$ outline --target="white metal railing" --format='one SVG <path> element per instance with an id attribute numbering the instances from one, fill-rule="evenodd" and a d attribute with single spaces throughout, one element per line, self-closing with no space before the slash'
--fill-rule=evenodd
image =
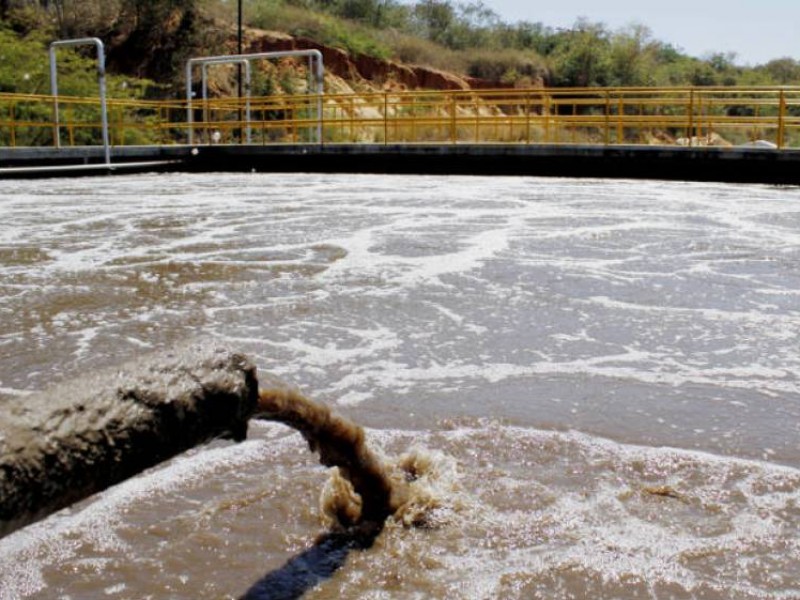
<path id="1" fill-rule="evenodd" d="M 317 141 L 322 142 L 322 100 L 324 81 L 324 69 L 322 53 L 318 50 L 298 50 L 203 57 L 190 58 L 186 63 L 186 67 L 188 143 L 193 144 L 193 104 L 192 79 L 193 67 L 201 64 L 203 69 L 202 80 L 202 99 L 207 101 L 207 82 L 206 71 L 207 65 L 214 64 L 237 63 L 246 65 L 247 76 L 246 95 L 247 114 L 246 119 L 246 136 L 249 144 L 251 130 L 249 109 L 250 95 L 250 60 L 272 60 L 287 57 L 308 57 L 310 70 L 312 74 L 316 88 L 314 92 L 317 97 Z"/>
<path id="2" fill-rule="evenodd" d="M 50 65 L 51 95 L 53 99 L 55 138 L 55 147 L 61 147 L 60 140 L 60 131 L 56 49 L 59 47 L 85 45 L 89 44 L 95 46 L 97 51 L 98 75 L 98 81 L 100 97 L 102 126 L 102 134 L 105 163 L 111 165 L 108 119 L 108 114 L 106 98 L 105 55 L 103 42 L 99 38 L 93 37 L 85 38 L 58 40 L 51 43 L 49 49 Z"/>

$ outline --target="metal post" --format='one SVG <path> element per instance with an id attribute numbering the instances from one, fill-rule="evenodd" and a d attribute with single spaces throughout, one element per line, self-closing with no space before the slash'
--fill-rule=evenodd
<path id="1" fill-rule="evenodd" d="M 10 105 L 10 116 L 11 120 L 10 129 L 10 141 L 12 147 L 16 147 L 16 117 L 15 102 L 12 101 Z"/>
<path id="2" fill-rule="evenodd" d="M 474 102 L 475 122 L 475 137 L 474 141 L 476 144 L 480 142 L 480 111 L 479 100 L 477 95 L 473 95 Z"/>
<path id="3" fill-rule="evenodd" d="M 188 60 L 186 66 L 186 74 L 187 104 L 187 116 L 188 138 L 188 143 L 190 146 L 193 142 L 193 127 L 192 94 L 192 60 Z"/>
<path id="4" fill-rule="evenodd" d="M 80 39 L 60 40 L 50 43 L 49 51 L 50 63 L 51 95 L 54 100 L 54 121 L 55 145 L 60 148 L 60 134 L 56 54 L 56 48 L 63 46 L 73 46 L 90 44 L 95 45 L 97 53 L 98 73 L 98 81 L 101 107 L 102 135 L 104 150 L 105 164 L 111 164 L 107 103 L 106 98 L 106 88 L 105 55 L 103 42 L 98 38 L 78 38 Z"/>
<path id="5" fill-rule="evenodd" d="M 208 98 L 208 82 L 207 69 L 209 65 L 220 64 L 237 64 L 240 70 L 243 65 L 245 76 L 244 82 L 245 100 L 245 120 L 246 126 L 245 135 L 245 139 L 248 144 L 251 142 L 251 69 L 250 62 L 247 58 L 232 57 L 230 58 L 224 57 L 201 61 L 201 94 L 204 110 L 204 116 L 206 114 Z M 241 122 L 241 107 L 240 110 L 239 108 Z M 203 118 L 207 120 L 206 116 Z"/>
<path id="6" fill-rule="evenodd" d="M 245 70 L 245 111 L 246 133 L 246 143 L 250 144 L 252 140 L 251 121 L 251 74 L 250 61 L 245 60 L 244 64 Z"/>
<path id="7" fill-rule="evenodd" d="M 209 117 L 208 97 L 207 88 L 207 65 L 203 63 L 201 70 L 201 91 L 202 123 L 201 134 L 204 138 L 207 144 L 210 140 L 208 127 Z"/>
<path id="8" fill-rule="evenodd" d="M 778 122 L 777 143 L 778 149 L 783 149 L 785 141 L 785 121 L 786 105 L 785 90 L 781 89 L 779 95 L 779 109 Z"/>
<path id="9" fill-rule="evenodd" d="M 526 144 L 531 144 L 531 106 L 532 102 L 530 94 L 525 94 L 526 118 L 526 132 L 525 134 Z"/>
<path id="10" fill-rule="evenodd" d="M 454 92 L 451 96 L 451 118 L 450 131 L 451 143 L 455 144 L 457 141 L 457 126 L 456 122 L 457 114 L 457 100 Z"/>
<path id="11" fill-rule="evenodd" d="M 317 60 L 316 70 L 317 104 L 318 123 L 317 128 L 317 141 L 320 146 L 323 142 L 322 134 L 323 130 L 322 126 L 323 122 L 323 104 L 324 82 L 324 74 L 323 57 L 320 51 L 315 56 Z"/>
<path id="12" fill-rule="evenodd" d="M 242 0 L 238 0 L 238 17 L 237 21 L 238 25 L 237 46 L 237 52 L 240 56 L 243 52 L 243 23 L 242 18 L 243 14 L 242 5 Z M 242 64 L 238 62 L 237 69 L 237 80 L 238 88 L 239 108 L 238 110 L 239 122 L 241 125 L 242 117 L 241 109 L 242 87 Z M 249 133 L 249 119 L 248 117 L 247 126 L 247 143 L 250 144 Z"/>
<path id="13" fill-rule="evenodd" d="M 50 52 L 50 70 L 51 96 L 53 99 L 54 144 L 56 148 L 60 148 L 60 121 L 58 99 L 58 95 L 57 74 L 56 67 L 55 48 L 51 45 L 49 52 Z"/>
<path id="14" fill-rule="evenodd" d="M 544 131 L 545 142 L 549 144 L 551 140 L 550 136 L 551 122 L 551 98 L 549 94 L 545 94 L 543 100 L 543 105 L 542 109 L 545 116 Z"/>
<path id="15" fill-rule="evenodd" d="M 194 65 L 201 65 L 205 63 L 243 62 L 247 73 L 249 69 L 249 61 L 259 59 L 273 59 L 285 57 L 296 57 L 305 56 L 312 57 L 316 62 L 315 76 L 317 84 L 317 131 L 318 143 L 322 144 L 322 132 L 323 116 L 322 112 L 324 87 L 324 69 L 322 53 L 317 50 L 297 50 L 233 55 L 225 55 L 209 57 L 198 57 L 189 59 L 186 64 L 187 100 L 187 123 L 189 127 L 188 143 L 193 144 L 192 125 L 193 121 L 192 108 L 192 70 Z M 246 120 L 248 127 L 248 140 L 249 142 L 250 119 L 250 88 L 249 75 L 245 75 L 247 79 L 246 94 Z"/>

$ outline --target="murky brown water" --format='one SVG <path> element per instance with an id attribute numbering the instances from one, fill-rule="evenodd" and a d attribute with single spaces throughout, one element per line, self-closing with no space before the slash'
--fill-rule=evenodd
<path id="1" fill-rule="evenodd" d="M 259 365 L 364 425 L 372 447 L 390 459 L 409 453 L 427 494 L 428 526 L 419 529 L 392 520 L 369 549 L 350 552 L 342 568 L 307 592 L 307 598 L 800 598 L 800 349 L 800 190 L 757 186 L 573 180 L 253 174 L 150 176 L 6 183 L 0 201 L 0 402 L 24 402 L 25 393 L 80 374 L 91 364 L 113 365 L 142 352 L 207 335 L 249 353 Z M 0 598 L 222 598 L 239 596 L 260 578 L 308 550 L 328 525 L 325 507 L 334 484 L 298 435 L 279 425 L 257 422 L 245 443 L 215 442 L 0 541 Z"/>

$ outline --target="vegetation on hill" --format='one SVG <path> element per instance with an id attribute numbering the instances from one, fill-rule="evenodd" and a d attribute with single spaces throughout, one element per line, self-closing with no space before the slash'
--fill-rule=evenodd
<path id="1" fill-rule="evenodd" d="M 800 84 L 800 63 L 790 58 L 780 58 L 756 67 L 745 67 L 737 64 L 735 55 L 718 53 L 703 58 L 691 57 L 667 42 L 655 39 L 647 27 L 637 24 L 615 31 L 602 24 L 578 19 L 571 29 L 555 29 L 539 22 L 506 22 L 480 1 L 426 0 L 404 3 L 397 0 L 252 0 L 248 3 L 252 22 L 263 28 L 278 29 L 340 45 L 351 51 L 369 53 L 413 63 L 422 63 L 479 77 L 512 83 L 527 83 L 526 79 L 541 77 L 550 85 L 576 87 L 593 86 L 744 85 Z"/>
<path id="2" fill-rule="evenodd" d="M 699 58 L 688 55 L 667 42 L 657 40 L 643 24 L 613 31 L 604 24 L 578 19 L 571 29 L 555 29 L 539 22 L 506 22 L 480 1 L 437 0 L 244 0 L 246 26 L 287 33 L 358 54 L 424 65 L 514 86 L 538 85 L 565 86 L 779 85 L 800 84 L 800 62 L 786 56 L 752 68 L 738 64 L 735 55 L 719 53 Z M 232 51 L 235 37 L 236 0 L 0 0 L 0 91 L 46 92 L 46 45 L 51 39 L 92 35 L 102 38 L 108 45 L 110 71 L 128 76 L 113 81 L 114 95 L 132 96 L 160 89 L 162 93 L 176 93 L 181 86 L 182 66 L 188 55 Z M 88 59 L 64 51 L 73 57 L 65 60 L 65 93 L 89 93 L 94 78 L 82 68 Z M 160 82 L 158 89 L 142 78 Z"/>

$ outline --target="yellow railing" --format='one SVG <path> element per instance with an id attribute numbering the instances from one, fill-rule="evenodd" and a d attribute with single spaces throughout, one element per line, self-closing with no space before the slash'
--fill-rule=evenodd
<path id="1" fill-rule="evenodd" d="M 320 129 L 323 143 L 436 144 L 464 143 L 722 146 L 752 144 L 783 149 L 800 148 L 800 88 L 785 88 L 616 88 L 385 92 L 323 95 L 276 96 L 251 99 L 251 119 L 245 120 L 244 102 L 237 99 L 215 99 L 195 103 L 192 124 L 188 123 L 185 101 L 108 100 L 111 145 L 186 143 L 190 126 L 196 143 L 244 143 L 248 127 L 252 144 L 318 143 Z M 0 146 L 54 145 L 56 137 L 53 113 L 54 97 L 0 94 Z M 59 101 L 61 145 L 99 144 L 100 137 L 100 111 L 98 98 L 60 97 Z"/>

